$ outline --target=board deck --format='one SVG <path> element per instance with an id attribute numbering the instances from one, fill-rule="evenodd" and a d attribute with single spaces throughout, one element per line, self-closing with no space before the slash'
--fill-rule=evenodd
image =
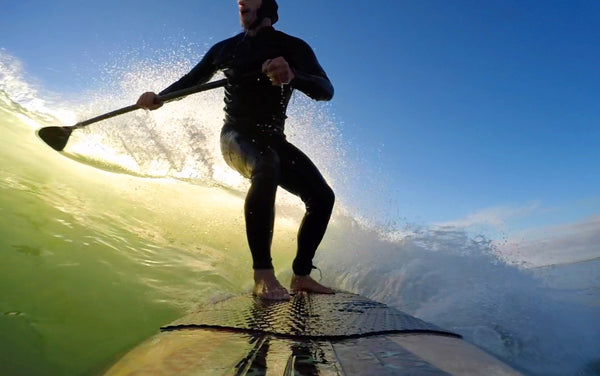
<path id="1" fill-rule="evenodd" d="M 463 341 L 460 336 L 385 305 L 354 294 L 339 292 L 333 295 L 295 294 L 290 301 L 267 302 L 250 296 L 240 296 L 206 307 L 161 328 L 161 332 L 134 349 L 108 370 L 107 375 L 331 375 L 339 376 L 360 375 L 516 375 L 520 374 L 478 348 Z"/>
<path id="2" fill-rule="evenodd" d="M 322 295 L 302 293 L 294 295 L 290 301 L 266 301 L 249 296 L 239 296 L 211 306 L 199 312 L 187 316 L 161 328 L 162 331 L 176 330 L 186 328 L 209 328 L 263 334 L 271 334 L 284 337 L 333 340 L 360 337 L 377 334 L 396 333 L 414 333 L 418 332 L 437 333 L 456 337 L 460 336 L 380 303 L 355 294 L 340 292 L 330 295 Z"/>

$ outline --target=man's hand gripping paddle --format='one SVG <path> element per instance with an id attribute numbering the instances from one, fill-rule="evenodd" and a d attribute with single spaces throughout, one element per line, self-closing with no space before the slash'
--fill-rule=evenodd
<path id="1" fill-rule="evenodd" d="M 97 122 L 123 114 L 142 108 L 135 104 L 83 121 L 77 123 L 71 126 L 53 126 L 41 128 L 37 132 L 38 136 L 51 147 L 57 151 L 62 151 L 66 145 L 73 130 L 84 127 L 93 123 Z M 221 79 L 219 80 L 194 86 L 189 88 L 176 91 L 159 97 L 164 103 L 192 94 L 224 86 L 228 83 L 228 79 Z"/>

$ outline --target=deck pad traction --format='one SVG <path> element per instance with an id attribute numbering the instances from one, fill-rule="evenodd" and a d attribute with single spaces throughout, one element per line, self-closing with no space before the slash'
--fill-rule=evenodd
<path id="1" fill-rule="evenodd" d="M 392 333 L 432 333 L 460 337 L 456 334 L 445 330 L 381 303 L 373 301 L 361 296 L 345 292 L 339 292 L 331 295 L 299 293 L 292 296 L 291 301 L 265 301 L 249 295 L 232 298 L 206 307 L 198 312 L 188 315 L 161 328 L 164 332 L 189 328 L 210 328 L 249 332 L 257 332 L 295 338 L 324 339 L 340 339 Z"/>

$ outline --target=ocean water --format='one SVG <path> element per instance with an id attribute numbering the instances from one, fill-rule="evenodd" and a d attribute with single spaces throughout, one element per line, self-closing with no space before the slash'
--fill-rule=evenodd
<path id="1" fill-rule="evenodd" d="M 154 113 L 139 111 L 89 126 L 74 132 L 64 153 L 57 153 L 36 137 L 35 130 L 48 125 L 66 125 L 133 103 L 138 94 L 151 87 L 163 87 L 189 68 L 191 61 L 172 69 L 172 62 L 152 65 L 143 61 L 127 61 L 122 68 L 107 69 L 106 79 L 89 92 L 70 97 L 49 93 L 24 73 L 18 60 L 2 52 L 0 67 L 0 375 L 95 375 L 142 340 L 156 333 L 159 327 L 209 302 L 248 292 L 251 287 L 250 255 L 246 244 L 242 211 L 247 182 L 228 168 L 219 155 L 218 136 L 222 114 L 222 92 L 218 89 L 169 104 Z M 291 101 L 288 137 L 315 160 L 338 194 L 335 213 L 316 260 L 325 283 L 381 301 L 459 334 L 528 375 L 600 375 L 600 249 L 596 259 L 528 268 L 505 261 L 494 241 L 461 231 L 421 225 L 384 225 L 357 212 L 354 182 L 343 171 L 373 177 L 353 155 L 327 105 L 315 104 L 297 94 Z M 276 270 L 285 284 L 289 280 L 297 227 L 304 211 L 298 199 L 279 191 L 273 253 Z M 382 181 L 373 178 L 374 192 Z"/>

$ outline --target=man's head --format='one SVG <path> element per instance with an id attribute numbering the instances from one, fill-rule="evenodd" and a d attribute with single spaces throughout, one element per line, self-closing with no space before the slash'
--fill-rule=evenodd
<path id="1" fill-rule="evenodd" d="M 265 19 L 269 19 L 271 25 L 277 22 L 278 18 L 278 6 L 275 0 L 237 0 L 241 25 L 247 30 L 251 30 L 264 25 L 263 23 Z"/>

